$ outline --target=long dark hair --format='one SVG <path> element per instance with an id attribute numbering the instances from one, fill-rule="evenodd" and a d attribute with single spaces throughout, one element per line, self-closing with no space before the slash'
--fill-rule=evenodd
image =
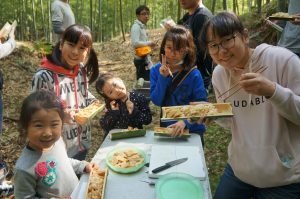
<path id="1" fill-rule="evenodd" d="M 19 121 L 19 125 L 20 137 L 21 141 L 26 139 L 27 131 L 29 125 L 32 118 L 33 114 L 40 110 L 45 109 L 56 109 L 62 121 L 64 120 L 64 109 L 63 104 L 59 98 L 58 98 L 54 92 L 47 90 L 43 89 L 32 93 L 23 100 Z"/>
<path id="2" fill-rule="evenodd" d="M 206 22 L 203 27 L 202 30 L 200 37 L 200 43 L 203 48 L 206 48 L 208 44 L 207 32 L 210 27 L 214 36 L 218 35 L 219 37 L 223 37 L 229 35 L 231 35 L 237 32 L 241 34 L 242 36 L 244 33 L 244 29 L 245 29 L 240 19 L 235 14 L 230 12 L 225 11 L 219 13 Z"/>
<path id="3" fill-rule="evenodd" d="M 99 74 L 99 67 L 98 62 L 97 55 L 92 46 L 93 40 L 92 42 L 92 37 L 90 29 L 86 26 L 74 24 L 74 25 L 69 26 L 63 33 L 60 42 L 57 43 L 52 52 L 52 53 L 47 55 L 47 59 L 51 62 L 57 65 L 61 66 L 66 67 L 61 61 L 61 54 L 60 45 L 64 43 L 66 41 L 77 44 L 79 41 L 83 43 L 84 47 L 89 48 L 89 56 L 87 61 L 84 67 L 86 68 L 87 74 L 89 78 L 89 83 L 90 83 L 94 82 L 97 78 Z"/>
<path id="4" fill-rule="evenodd" d="M 183 48 L 187 49 L 186 50 L 186 54 L 184 58 L 182 66 L 184 67 L 184 70 L 189 70 L 195 65 L 196 57 L 196 48 L 194 44 L 193 37 L 189 30 L 182 26 L 175 26 L 165 33 L 161 46 L 160 51 L 160 61 L 162 61 L 162 59 L 161 55 L 165 53 L 165 49 L 166 41 L 172 41 L 174 46 L 175 50 L 179 50 Z"/>

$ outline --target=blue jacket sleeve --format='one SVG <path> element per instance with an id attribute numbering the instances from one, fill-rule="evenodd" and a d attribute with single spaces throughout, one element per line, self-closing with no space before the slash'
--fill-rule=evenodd
<path id="1" fill-rule="evenodd" d="M 166 91 L 168 87 L 171 83 L 172 82 L 172 78 L 170 77 L 165 77 L 160 74 L 159 69 L 161 65 L 161 63 L 157 63 L 154 67 L 151 68 L 150 73 L 150 96 L 151 100 L 154 104 L 158 106 L 162 106 L 163 100 L 164 100 Z"/>

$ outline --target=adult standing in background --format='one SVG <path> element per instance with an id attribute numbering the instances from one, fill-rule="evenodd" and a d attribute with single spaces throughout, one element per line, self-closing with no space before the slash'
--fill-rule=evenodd
<path id="1" fill-rule="evenodd" d="M 15 25 L 11 30 L 8 36 L 8 40 L 6 42 L 2 43 L 0 41 L 0 59 L 8 55 L 14 50 L 16 46 L 15 35 L 15 27 L 16 29 Z M 1 71 L 0 73 L 0 135 L 2 134 L 2 130 L 3 116 L 3 102 L 2 98 L 3 80 L 3 75 Z"/>
<path id="2" fill-rule="evenodd" d="M 131 31 L 131 44 L 134 49 L 141 47 L 149 46 L 149 47 L 153 48 L 155 47 L 155 43 L 151 41 L 148 40 L 148 36 L 146 32 L 146 25 L 149 20 L 150 14 L 150 9 L 145 5 L 140 5 L 136 10 L 136 16 L 137 18 L 132 26 Z M 138 56 L 136 53 L 134 56 L 134 64 L 136 68 L 136 79 L 143 78 L 148 81 L 150 77 L 150 69 L 152 66 L 151 58 L 150 54 L 143 56 Z"/>
<path id="3" fill-rule="evenodd" d="M 300 57 L 300 1 L 298 0 L 289 0 L 289 4 L 288 11 L 289 15 L 291 15 L 295 16 L 295 21 L 287 22 L 285 27 L 283 31 L 280 39 L 278 43 L 278 47 L 279 46 L 286 48 L 290 50 L 296 54 Z"/>
<path id="4" fill-rule="evenodd" d="M 212 65 L 212 60 L 208 53 L 202 50 L 201 46 L 200 48 L 199 38 L 202 28 L 204 24 L 208 19 L 212 17 L 212 13 L 203 5 L 202 0 L 180 0 L 180 4 L 183 9 L 189 11 L 183 17 L 183 18 L 178 21 L 178 24 L 184 25 L 186 28 L 190 29 L 194 38 L 194 42 L 197 50 L 196 61 L 197 68 L 200 70 L 204 83 L 205 89 L 206 87 L 207 91 L 211 83 Z"/>
<path id="5" fill-rule="evenodd" d="M 72 10 L 69 4 L 69 0 L 54 0 L 52 4 L 51 5 L 51 12 L 52 16 L 51 21 L 52 19 L 53 37 L 53 43 L 55 44 L 60 40 L 61 36 L 65 29 L 71 25 L 75 24 L 75 18 Z"/>

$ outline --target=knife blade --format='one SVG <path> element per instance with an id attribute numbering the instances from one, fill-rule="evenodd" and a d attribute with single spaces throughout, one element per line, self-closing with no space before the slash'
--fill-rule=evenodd
<path id="1" fill-rule="evenodd" d="M 157 173 L 161 171 L 165 170 L 171 167 L 182 163 L 188 160 L 188 158 L 183 158 L 179 159 L 165 163 L 165 165 L 158 167 L 152 170 L 152 173 Z"/>

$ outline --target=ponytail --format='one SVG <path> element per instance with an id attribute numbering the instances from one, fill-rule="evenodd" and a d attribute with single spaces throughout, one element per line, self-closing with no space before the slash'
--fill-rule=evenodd
<path id="1" fill-rule="evenodd" d="M 87 75 L 89 78 L 89 82 L 90 84 L 96 80 L 99 74 L 99 66 L 96 52 L 95 51 L 92 47 L 90 50 L 90 51 L 88 60 L 86 64 L 85 65 L 87 71 Z"/>

